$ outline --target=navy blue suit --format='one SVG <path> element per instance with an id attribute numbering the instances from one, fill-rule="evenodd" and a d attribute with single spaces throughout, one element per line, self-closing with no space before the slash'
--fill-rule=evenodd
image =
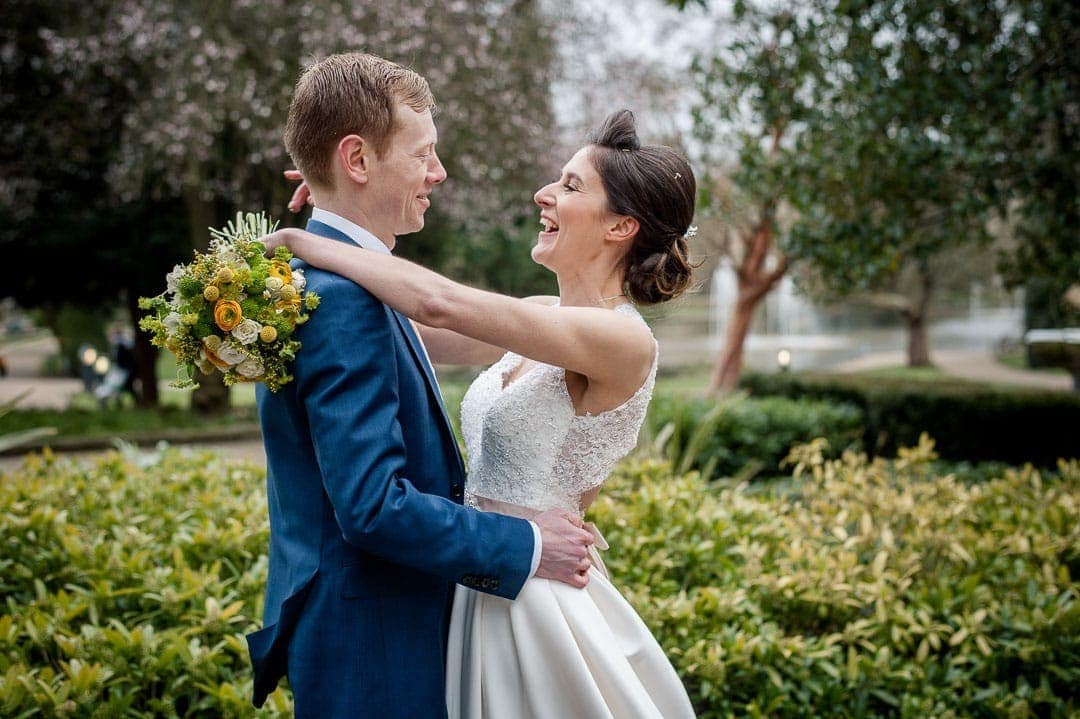
<path id="1" fill-rule="evenodd" d="M 436 717 L 445 716 L 444 666 L 449 613 L 454 582 L 513 599 L 528 578 L 534 545 L 533 529 L 526 521 L 462 507 L 464 469 L 430 368 L 409 321 L 348 279 L 293 261 L 307 273 L 307 289 L 320 295 L 323 303 L 296 332 L 302 346 L 294 365 L 295 380 L 274 394 L 259 385 L 257 399 L 268 463 L 267 486 L 271 532 L 263 629 L 247 636 L 254 672 L 254 704 L 259 707 L 284 674 L 293 688 L 297 718 Z M 307 230 L 344 242 L 352 241 L 338 230 L 313 220 Z"/>

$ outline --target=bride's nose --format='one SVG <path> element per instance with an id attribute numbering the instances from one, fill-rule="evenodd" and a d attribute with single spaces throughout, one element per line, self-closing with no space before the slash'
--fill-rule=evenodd
<path id="1" fill-rule="evenodd" d="M 534 195 L 534 203 L 542 207 L 549 207 L 554 205 L 554 198 L 551 189 L 555 183 L 551 183 L 540 188 Z"/>

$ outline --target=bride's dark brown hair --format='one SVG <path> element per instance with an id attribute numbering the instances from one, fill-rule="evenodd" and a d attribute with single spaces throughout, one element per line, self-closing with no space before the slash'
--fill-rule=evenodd
<path id="1" fill-rule="evenodd" d="M 632 217 L 638 221 L 639 229 L 625 257 L 626 273 L 624 290 L 633 301 L 643 304 L 653 304 L 669 300 L 679 295 L 691 284 L 693 267 L 690 262 L 686 234 L 693 218 L 696 187 L 694 175 L 686 159 L 670 147 L 655 145 L 642 146 L 638 138 L 633 114 L 628 110 L 619 110 L 609 115 L 587 139 L 590 148 L 589 157 L 603 184 L 611 213 Z"/>

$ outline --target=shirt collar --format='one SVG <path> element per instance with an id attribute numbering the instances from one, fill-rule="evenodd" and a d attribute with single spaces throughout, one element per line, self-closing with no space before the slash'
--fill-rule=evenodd
<path id="1" fill-rule="evenodd" d="M 377 237 L 366 229 L 343 217 L 325 209 L 313 208 L 311 218 L 314 221 L 320 222 L 341 232 L 346 235 L 353 241 L 362 248 L 389 255 L 392 254 L 390 249 Z"/>

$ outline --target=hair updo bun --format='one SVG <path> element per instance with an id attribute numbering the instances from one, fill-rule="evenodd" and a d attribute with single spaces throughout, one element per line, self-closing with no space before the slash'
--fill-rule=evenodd
<path id="1" fill-rule="evenodd" d="M 633 114 L 627 109 L 610 114 L 598 129 L 589 136 L 590 158 L 602 181 L 611 212 L 638 220 L 639 230 L 626 254 L 625 292 L 635 303 L 654 304 L 672 299 L 690 287 L 693 272 L 685 235 L 693 219 L 696 184 L 692 170 L 685 159 L 670 147 L 655 145 L 642 146 L 638 138 Z"/>

